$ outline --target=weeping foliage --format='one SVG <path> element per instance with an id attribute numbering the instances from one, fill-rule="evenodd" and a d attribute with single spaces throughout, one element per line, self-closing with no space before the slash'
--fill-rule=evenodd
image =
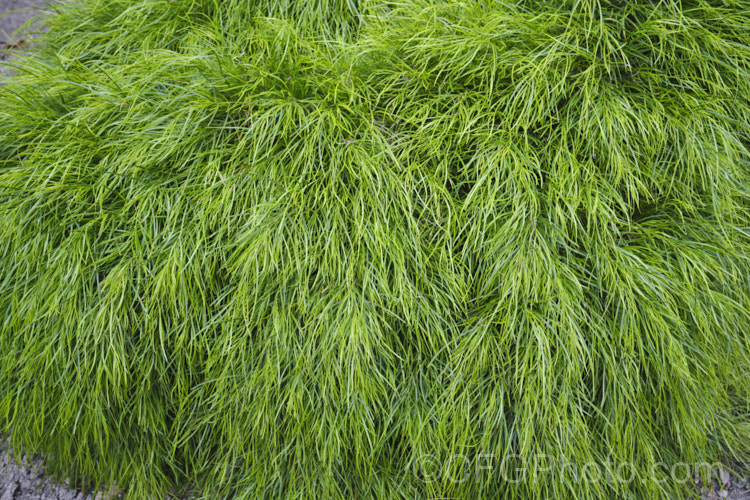
<path id="1" fill-rule="evenodd" d="M 13 61 L 16 74 L 0 86 L 0 432 L 9 433 L 16 448 L 45 455 L 50 471 L 89 485 L 118 484 L 134 500 L 189 489 L 194 498 L 658 498 L 689 495 L 695 482 L 664 478 L 675 464 L 748 461 L 750 439 L 750 2 L 744 0 L 576 1 L 313 0 L 87 0 L 50 8 L 49 31 L 34 49 Z M 529 464 L 540 455 L 556 460 L 559 467 L 519 481 L 502 473 L 503 456 Z M 582 467 L 609 462 L 632 466 L 633 481 L 581 480 Z"/>

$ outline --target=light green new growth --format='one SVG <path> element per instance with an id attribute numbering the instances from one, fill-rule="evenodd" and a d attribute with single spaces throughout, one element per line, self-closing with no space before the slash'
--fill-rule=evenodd
<path id="1" fill-rule="evenodd" d="M 194 498 L 682 498 L 695 491 L 692 469 L 686 482 L 668 477 L 673 464 L 748 462 L 750 452 L 750 0 L 559 1 L 317 0 L 81 0 L 50 7 L 49 32 L 10 63 L 17 72 L 0 86 L 0 432 L 9 433 L 15 448 L 47 457 L 49 471 L 90 485 L 118 484 L 133 500 L 190 488 Z M 633 481 L 581 480 L 582 467 L 608 463 L 632 466 Z M 512 455 L 528 464 L 545 454 L 559 466 L 516 482 L 515 464 L 503 475 L 502 460 Z"/>

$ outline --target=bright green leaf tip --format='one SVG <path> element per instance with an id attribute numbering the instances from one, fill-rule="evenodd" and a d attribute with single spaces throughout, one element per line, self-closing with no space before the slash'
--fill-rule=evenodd
<path id="1" fill-rule="evenodd" d="M 119 484 L 133 500 L 190 487 L 196 498 L 682 498 L 694 491 L 695 478 L 679 464 L 748 462 L 750 451 L 750 1 L 492 1 L 82 0 L 49 7 L 48 33 L 12 63 L 16 73 L 0 86 L 0 432 L 10 433 L 15 448 L 47 456 L 49 471 L 87 484 Z M 587 463 L 598 466 L 606 477 L 594 482 L 581 478 Z M 532 478 L 535 457 L 547 460 Z M 607 481 L 606 463 L 618 475 Z M 513 470 L 524 462 L 526 478 Z"/>

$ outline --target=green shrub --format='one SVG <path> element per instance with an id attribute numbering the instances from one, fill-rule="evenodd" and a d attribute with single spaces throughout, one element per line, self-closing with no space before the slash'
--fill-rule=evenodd
<path id="1" fill-rule="evenodd" d="M 44 454 L 53 473 L 96 484 L 117 483 L 137 500 L 186 486 L 203 498 L 660 498 L 692 492 L 696 463 L 748 461 L 750 442 L 750 1 L 439 1 L 83 0 L 67 7 L 50 6 L 49 31 L 33 50 L 15 59 L 16 74 L 0 88 L 0 424 L 18 449 Z"/>

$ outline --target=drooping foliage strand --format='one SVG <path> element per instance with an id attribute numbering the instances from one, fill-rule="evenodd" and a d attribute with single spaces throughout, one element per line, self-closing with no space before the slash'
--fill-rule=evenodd
<path id="1" fill-rule="evenodd" d="M 33 49 L 12 61 L 16 74 L 0 87 L 0 424 L 18 449 L 44 454 L 53 473 L 96 484 L 118 483 L 133 499 L 188 487 L 195 498 L 659 498 L 690 493 L 692 483 L 668 477 L 674 465 L 748 460 L 750 436 L 750 1 L 440 1 L 82 0 L 49 8 L 48 31 Z M 629 464 L 634 480 L 584 480 L 580 473 L 587 464 Z M 537 456 L 550 457 L 558 466 L 533 477 L 507 477 L 504 456 L 530 465 Z"/>

